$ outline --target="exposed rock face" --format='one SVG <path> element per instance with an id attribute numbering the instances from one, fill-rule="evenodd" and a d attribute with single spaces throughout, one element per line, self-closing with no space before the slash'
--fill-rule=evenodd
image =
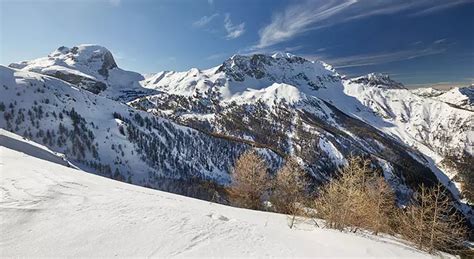
<path id="1" fill-rule="evenodd" d="M 75 74 L 71 74 L 63 73 L 59 71 L 56 71 L 52 76 L 63 80 L 70 83 L 81 87 L 95 94 L 98 94 L 106 89 L 107 87 L 105 83 L 98 81 L 91 80 L 90 78 L 80 76 Z"/>

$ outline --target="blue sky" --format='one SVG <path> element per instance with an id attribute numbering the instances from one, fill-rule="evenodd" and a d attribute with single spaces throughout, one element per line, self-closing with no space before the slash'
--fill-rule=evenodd
<path id="1" fill-rule="evenodd" d="M 378 0 L 326 0 L 316 1 L 260 0 L 160 0 L 0 0 L 0 63 L 6 65 L 12 62 L 45 56 L 59 46 L 72 46 L 83 43 L 93 43 L 103 45 L 112 51 L 120 67 L 144 73 L 166 70 L 186 70 L 192 67 L 205 68 L 217 65 L 235 53 L 245 54 L 263 52 L 285 51 L 313 59 L 320 59 L 335 66 L 338 71 L 353 76 L 373 72 L 384 72 L 409 86 L 440 85 L 458 85 L 474 83 L 474 0 L 418 0 L 414 1 Z"/>

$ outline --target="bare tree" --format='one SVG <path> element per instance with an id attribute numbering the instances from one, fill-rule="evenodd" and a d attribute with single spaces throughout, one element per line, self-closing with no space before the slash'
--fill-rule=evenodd
<path id="1" fill-rule="evenodd" d="M 268 173 L 268 167 L 266 161 L 254 150 L 249 150 L 242 154 L 238 159 L 235 164 L 232 175 L 232 185 L 228 191 L 230 203 L 239 207 L 253 209 L 262 209 L 262 196 L 266 191 L 270 181 Z"/>
<path id="2" fill-rule="evenodd" d="M 290 228 L 292 228 L 294 224 L 296 216 L 302 214 L 302 207 L 306 197 L 307 186 L 306 175 L 304 169 L 299 164 L 295 158 L 290 157 L 286 161 L 283 167 L 278 171 L 273 183 L 273 191 L 271 195 L 270 200 L 276 212 L 290 215 Z"/>
<path id="3" fill-rule="evenodd" d="M 360 208 L 363 210 L 363 214 L 367 220 L 363 226 L 364 228 L 372 230 L 376 235 L 380 232 L 391 233 L 393 230 L 393 222 L 396 217 L 396 212 L 398 209 L 395 203 L 395 194 L 383 177 L 377 176 L 369 178 L 366 184 L 365 189 L 367 195 L 367 199 L 365 203 L 363 203 L 364 207 Z"/>
<path id="4" fill-rule="evenodd" d="M 329 183 L 321 189 L 319 196 L 316 200 L 315 207 L 318 216 L 326 220 L 326 226 L 341 230 L 347 229 L 354 232 L 361 228 L 372 230 L 375 234 L 382 231 L 387 232 L 390 230 L 388 219 L 389 213 L 395 209 L 395 198 L 391 189 L 380 175 L 370 167 L 370 160 L 359 157 L 350 157 L 346 166 L 340 170 L 340 176 Z"/>
<path id="5" fill-rule="evenodd" d="M 422 186 L 414 198 L 413 205 L 409 206 L 400 216 L 400 232 L 404 238 L 411 241 L 416 244 L 419 249 L 432 253 L 437 250 L 452 251 L 456 251 L 463 248 L 463 243 L 467 237 L 467 229 L 463 218 L 455 208 L 452 200 L 442 185 L 439 184 L 432 188 Z"/>

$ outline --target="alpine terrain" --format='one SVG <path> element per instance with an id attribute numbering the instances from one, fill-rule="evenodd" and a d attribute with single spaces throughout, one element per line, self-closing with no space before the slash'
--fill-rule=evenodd
<path id="1" fill-rule="evenodd" d="M 366 158 L 374 170 L 382 175 L 394 191 L 399 206 L 406 206 L 419 185 L 431 187 L 441 183 L 469 223 L 474 225 L 474 214 L 459 177 L 461 158 L 470 160 L 474 154 L 474 86 L 443 91 L 431 88 L 410 90 L 386 75 L 373 73 L 353 78 L 338 73 L 331 65 L 286 53 L 235 55 L 208 69 L 194 68 L 184 72 L 166 71 L 146 75 L 121 69 L 109 49 L 96 45 L 80 45 L 72 47 L 60 47 L 46 57 L 0 66 L 0 106 L 2 193 L 1 209 L 2 221 L 1 255 L 49 256 L 54 255 L 88 256 L 93 249 L 99 256 L 195 256 L 212 253 L 216 256 L 233 255 L 268 256 L 308 255 L 308 247 L 314 248 L 314 238 L 333 240 L 319 248 L 320 254 L 337 251 L 341 255 L 427 257 L 392 240 L 371 240 L 358 236 L 349 236 L 328 230 L 290 232 L 274 225 L 286 218 L 268 213 L 247 211 L 142 188 L 147 187 L 225 204 L 229 204 L 225 188 L 232 184 L 232 171 L 239 156 L 252 148 L 265 159 L 272 175 L 291 157 L 309 174 L 309 189 L 314 190 L 338 177 L 337 172 L 354 156 Z M 33 248 L 61 239 L 66 241 L 37 255 Z M 79 226 L 67 237 L 58 228 L 63 223 Z M 82 239 L 87 244 L 67 252 L 69 240 Z M 108 237 L 99 250 L 92 242 L 103 232 Z M 296 248 L 285 244 L 283 236 L 289 236 L 302 242 Z M 90 173 L 141 186 L 133 186 L 82 173 Z M 242 247 L 223 251 L 222 247 L 237 241 Z M 19 240 L 36 244 L 30 250 L 15 243 Z M 15 229 L 19 223 L 22 232 L 35 234 L 21 237 Z M 139 217 L 146 223 L 133 227 Z M 210 247 L 209 242 L 219 240 L 219 246 Z M 344 250 L 334 247 L 344 242 Z M 137 234 L 131 241 L 130 232 Z M 86 215 L 76 212 L 86 209 Z M 84 220 L 84 216 L 98 220 Z"/>

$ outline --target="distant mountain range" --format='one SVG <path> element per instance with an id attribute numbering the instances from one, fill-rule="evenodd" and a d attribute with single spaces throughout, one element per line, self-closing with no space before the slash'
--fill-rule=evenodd
<path id="1" fill-rule="evenodd" d="M 0 114 L 0 127 L 45 145 L 52 150 L 63 154 L 67 161 L 89 172 L 144 186 L 172 191 L 205 198 L 210 195 L 205 188 L 195 187 L 195 183 L 212 183 L 223 186 L 230 182 L 230 171 L 236 158 L 245 150 L 252 147 L 258 148 L 273 169 L 278 168 L 287 155 L 294 156 L 312 174 L 314 185 L 329 181 L 337 167 L 344 164 L 349 155 L 362 155 L 371 159 L 396 191 L 400 202 L 404 202 L 413 188 L 422 183 L 430 185 L 440 181 L 461 201 L 459 187 L 455 180 L 456 171 L 447 167 L 443 161 L 449 156 L 474 155 L 473 113 L 474 87 L 454 88 L 448 91 L 441 91 L 429 88 L 410 90 L 386 75 L 374 74 L 352 78 L 340 74 L 328 64 L 284 53 L 272 55 L 235 55 L 213 68 L 202 70 L 194 68 L 184 72 L 165 71 L 146 76 L 119 68 L 111 52 L 98 45 L 80 45 L 72 48 L 61 47 L 46 57 L 0 67 Z M 460 203 L 468 214 L 470 209 Z"/>

